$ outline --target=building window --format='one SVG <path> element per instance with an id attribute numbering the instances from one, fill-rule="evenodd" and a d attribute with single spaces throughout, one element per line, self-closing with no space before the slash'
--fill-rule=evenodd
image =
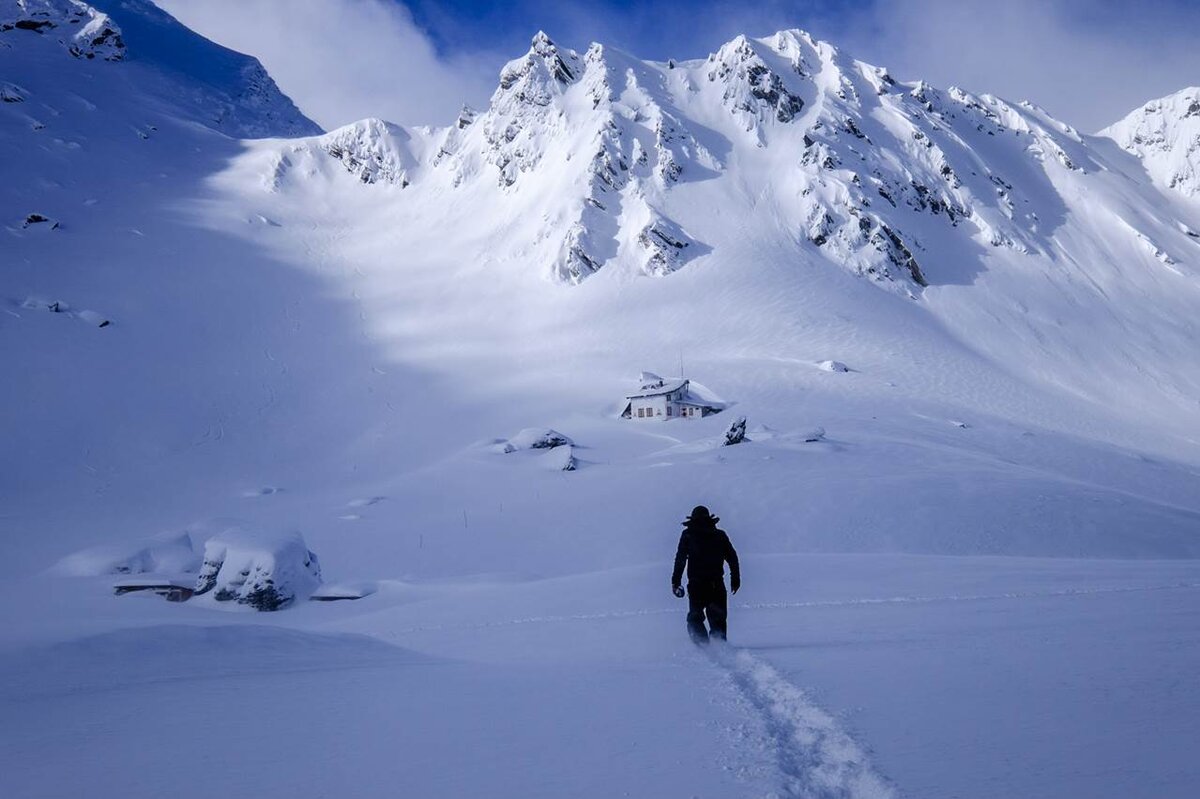
<path id="1" fill-rule="evenodd" d="M 669 417 L 673 415 L 672 408 L 673 407 L 669 406 L 667 408 L 667 416 Z"/>

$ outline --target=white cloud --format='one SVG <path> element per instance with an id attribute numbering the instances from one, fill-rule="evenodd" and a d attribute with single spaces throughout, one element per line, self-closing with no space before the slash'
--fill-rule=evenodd
<path id="1" fill-rule="evenodd" d="M 923 78 L 938 86 L 958 85 L 976 92 L 987 92 L 1013 100 L 1030 100 L 1082 131 L 1090 132 L 1110 124 L 1147 101 L 1200 82 L 1200 48 L 1195 47 L 1194 32 L 1200 19 L 1198 7 L 1166 0 L 1126 3 L 1107 0 L 904 0 L 889 2 L 876 0 L 867 12 L 850 16 L 842 30 L 830 34 L 854 57 L 887 66 L 902 79 Z"/>
<path id="2" fill-rule="evenodd" d="M 307 115 L 328 129 L 372 115 L 403 124 L 447 124 L 464 103 L 483 104 L 492 91 L 500 64 L 464 56 L 442 58 L 403 6 L 390 0 L 155 0 L 157 4 L 193 30 L 225 46 L 258 57 L 279 85 Z"/>

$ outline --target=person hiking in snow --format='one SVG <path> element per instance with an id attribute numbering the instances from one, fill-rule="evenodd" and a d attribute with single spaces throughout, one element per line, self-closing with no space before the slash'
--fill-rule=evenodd
<path id="1" fill-rule="evenodd" d="M 719 517 L 712 516 L 706 506 L 697 506 L 685 521 L 674 563 L 671 583 L 674 596 L 681 598 L 686 594 L 681 585 L 685 564 L 687 568 L 689 608 L 687 619 L 689 634 L 696 643 L 706 643 L 711 636 L 725 641 L 727 633 L 727 599 L 724 581 L 724 563 L 729 562 L 731 592 L 736 594 L 740 587 L 740 568 L 737 554 L 727 534 L 716 526 Z M 705 628 L 706 617 L 711 631 Z"/>

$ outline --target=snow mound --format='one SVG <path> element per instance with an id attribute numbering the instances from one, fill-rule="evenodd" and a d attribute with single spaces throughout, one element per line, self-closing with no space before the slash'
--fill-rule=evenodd
<path id="1" fill-rule="evenodd" d="M 28 92 L 20 86 L 12 83 L 5 82 L 0 84 L 0 102 L 9 103 L 17 103 L 24 102 L 28 96 Z"/>
<path id="2" fill-rule="evenodd" d="M 378 592 L 378 585 L 373 582 L 358 582 L 350 583 L 322 584 L 308 598 L 313 601 L 337 601 L 361 599 Z"/>
<path id="3" fill-rule="evenodd" d="M 159 573 L 167 574 L 195 572 L 200 565 L 199 554 L 195 551 L 190 536 L 186 533 L 170 532 L 136 542 L 95 546 L 68 555 L 56 564 L 52 571 L 62 575 L 80 577 Z"/>
<path id="4" fill-rule="evenodd" d="M 205 545 L 203 566 L 197 579 L 195 593 L 199 595 L 211 592 L 217 602 L 234 601 L 261 611 L 273 611 L 287 607 L 298 599 L 307 599 L 322 582 L 317 556 L 307 548 L 301 535 L 295 532 L 278 535 L 263 534 L 234 528 L 221 533 L 208 540 Z"/>
<path id="5" fill-rule="evenodd" d="M 526 428 L 505 442 L 512 447 L 508 452 L 519 450 L 541 450 L 574 445 L 572 439 L 552 429 L 546 428 Z"/>
<path id="6" fill-rule="evenodd" d="M 824 360 L 817 363 L 818 367 L 824 371 L 844 373 L 850 371 L 847 365 L 839 361 L 833 360 Z"/>
<path id="7" fill-rule="evenodd" d="M 568 445 L 556 447 L 541 456 L 540 463 L 550 471 L 576 471 L 578 467 L 578 462 L 574 454 L 574 446 Z"/>

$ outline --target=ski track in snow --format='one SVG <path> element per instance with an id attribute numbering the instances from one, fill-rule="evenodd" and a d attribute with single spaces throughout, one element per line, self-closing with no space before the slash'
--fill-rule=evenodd
<path id="1" fill-rule="evenodd" d="M 738 695 L 745 699 L 763 721 L 768 747 L 772 749 L 783 780 L 781 796 L 809 799 L 890 799 L 897 794 L 888 783 L 872 769 L 866 752 L 842 729 L 831 715 L 814 704 L 803 690 L 790 683 L 770 665 L 745 650 L 730 650 L 718 643 L 709 648 L 715 663 L 726 673 Z"/>

